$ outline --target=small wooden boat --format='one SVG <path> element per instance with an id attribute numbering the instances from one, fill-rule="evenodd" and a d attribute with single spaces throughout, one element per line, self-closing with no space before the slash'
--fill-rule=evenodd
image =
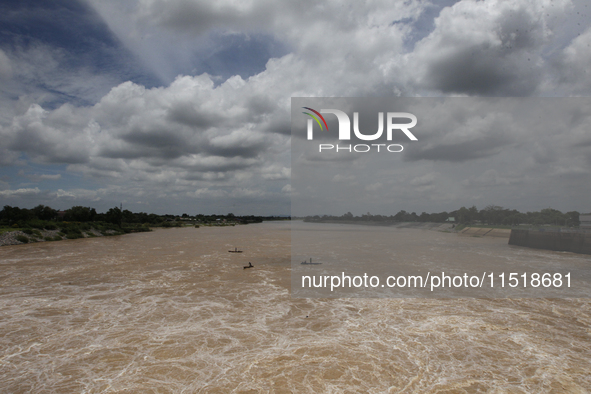
<path id="1" fill-rule="evenodd" d="M 303 265 L 319 265 L 323 263 L 314 263 L 313 264 L 312 259 L 311 257 L 309 262 L 305 261 L 300 263 Z"/>
<path id="2" fill-rule="evenodd" d="M 230 250 L 227 252 L 234 253 L 242 253 L 243 251 L 236 250 L 238 249 L 236 247 L 235 250 Z"/>

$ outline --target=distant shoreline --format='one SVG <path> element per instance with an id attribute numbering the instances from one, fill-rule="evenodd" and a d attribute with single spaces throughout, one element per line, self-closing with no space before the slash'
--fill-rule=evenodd
<path id="1" fill-rule="evenodd" d="M 432 230 L 444 232 L 456 233 L 463 236 L 484 237 L 509 238 L 511 231 L 510 229 L 495 228 L 494 226 L 488 227 L 483 227 L 459 226 L 452 223 L 420 222 L 405 222 L 379 221 L 358 221 L 336 220 L 307 220 L 306 223 L 317 223 L 340 224 L 352 225 L 377 226 L 405 229 L 419 229 Z"/>
<path id="2" fill-rule="evenodd" d="M 405 222 L 383 221 L 370 221 L 348 220 L 321 220 L 302 220 L 306 223 L 318 223 L 341 224 L 353 225 L 376 226 L 403 228 L 432 229 L 442 231 L 451 231 L 455 223 L 418 222 Z"/>
<path id="3" fill-rule="evenodd" d="M 3 246 L 17 245 L 32 244 L 42 242 L 51 242 L 69 239 L 66 235 L 60 235 L 60 230 L 38 230 L 40 236 L 36 233 L 32 234 L 28 234 L 19 229 L 14 231 L 11 231 L 0 234 L 0 247 Z M 106 236 L 123 235 L 126 233 L 117 233 L 111 229 L 112 233 L 102 234 L 98 231 L 94 229 L 82 231 L 82 236 L 75 239 L 86 238 L 93 238 Z M 20 241 L 18 237 L 26 237 L 27 242 Z"/>
<path id="4" fill-rule="evenodd" d="M 94 227 L 86 230 L 80 230 L 74 238 L 71 233 L 66 233 L 59 229 L 54 229 L 50 230 L 44 229 L 28 229 L 30 234 L 25 232 L 27 229 L 22 229 L 11 231 L 7 231 L 0 234 L 0 247 L 4 246 L 33 244 L 41 242 L 50 242 L 73 239 L 82 239 L 123 235 L 142 232 L 150 232 L 156 230 L 179 228 L 206 228 L 233 227 L 237 225 L 246 225 L 238 223 L 220 223 L 204 224 L 202 223 L 198 225 L 164 226 L 158 226 L 146 228 L 136 227 L 137 228 L 107 229 L 99 230 Z M 26 237 L 27 242 L 20 241 L 18 237 Z M 249 224 L 257 224 L 257 222 Z"/>

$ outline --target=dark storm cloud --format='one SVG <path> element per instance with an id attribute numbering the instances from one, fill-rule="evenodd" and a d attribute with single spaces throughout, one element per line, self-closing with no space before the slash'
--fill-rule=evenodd
<path id="1" fill-rule="evenodd" d="M 253 158 L 258 156 L 266 150 L 268 144 L 263 141 L 259 141 L 258 143 L 252 143 L 249 145 L 219 146 L 211 145 L 206 146 L 204 150 L 209 154 L 214 156 L 227 157 L 231 158 L 232 157 Z"/>
<path id="2" fill-rule="evenodd" d="M 196 108 L 194 103 L 187 101 L 182 101 L 171 104 L 168 110 L 167 118 L 171 121 L 200 129 L 205 129 L 212 126 L 221 121 L 221 119 L 209 113 L 205 113 Z"/>
<path id="3" fill-rule="evenodd" d="M 135 128 L 121 137 L 123 140 L 131 144 L 153 148 L 159 148 L 164 149 L 171 148 L 180 149 L 185 143 L 184 139 L 180 136 L 167 130 L 162 129 L 160 130 L 143 130 Z"/>
<path id="4" fill-rule="evenodd" d="M 545 72 L 544 57 L 549 55 L 544 52 L 543 48 L 552 34 L 548 29 L 543 9 L 513 2 L 460 2 L 449 8 L 443 10 L 436 20 L 436 27 L 432 33 L 418 44 L 411 57 L 416 61 L 418 82 L 421 87 L 440 91 L 444 93 L 457 93 L 473 95 L 529 96 L 539 88 Z"/>
<path id="5" fill-rule="evenodd" d="M 124 146 L 120 148 L 107 147 L 100 150 L 99 153 L 100 157 L 115 159 L 143 159 L 152 158 L 171 159 L 175 159 L 182 156 L 183 153 L 179 147 L 163 145 L 165 146 L 154 147 L 146 146 L 144 145 L 140 147 L 136 146 Z"/>
<path id="6" fill-rule="evenodd" d="M 256 164 L 256 162 L 252 162 L 240 160 L 241 161 L 221 161 L 217 162 L 213 161 L 204 161 L 199 164 L 194 164 L 187 166 L 182 166 L 182 167 L 195 172 L 184 177 L 184 179 L 193 180 L 212 180 L 211 172 L 222 173 L 214 176 L 214 179 L 224 179 L 228 176 L 223 173 L 249 168 Z"/>
<path id="7" fill-rule="evenodd" d="M 187 155 L 200 154 L 224 158 L 240 157 L 245 158 L 254 158 L 265 152 L 269 145 L 269 141 L 266 141 L 262 138 L 246 138 L 235 133 L 210 138 L 200 135 L 197 139 L 189 133 L 180 133 L 173 130 L 142 130 L 134 129 L 120 137 L 121 144 L 114 140 L 100 150 L 100 156 L 104 157 L 130 159 L 147 158 L 176 159 Z"/>
<path id="8" fill-rule="evenodd" d="M 435 61 L 429 65 L 427 72 L 429 76 L 426 81 L 426 86 L 432 89 L 436 89 L 446 93 L 464 93 L 472 95 L 495 95 L 528 96 L 537 88 L 539 81 L 538 73 L 532 68 L 524 71 L 517 60 L 511 61 L 502 49 L 491 48 L 487 45 L 478 45 L 462 49 L 445 58 Z"/>
<path id="9" fill-rule="evenodd" d="M 245 106 L 249 115 L 250 119 L 258 119 L 262 116 L 268 115 L 272 115 L 276 110 L 276 104 L 271 97 L 264 95 L 252 95 L 249 99 Z"/>

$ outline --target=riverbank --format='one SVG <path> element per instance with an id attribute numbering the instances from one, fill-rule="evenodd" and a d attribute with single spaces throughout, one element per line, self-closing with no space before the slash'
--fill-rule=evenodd
<path id="1" fill-rule="evenodd" d="M 122 229 L 114 225 L 104 224 L 87 224 L 65 223 L 62 227 L 56 228 L 59 224 L 52 229 L 42 228 L 26 228 L 15 230 L 9 230 L 0 228 L 0 246 L 28 244 L 28 243 L 47 242 L 58 241 L 67 239 L 90 238 L 109 236 L 122 235 L 130 233 L 144 232 L 153 231 L 153 229 L 186 228 L 185 227 L 195 228 L 204 227 L 233 227 L 237 223 L 208 223 L 195 225 L 190 224 L 147 227 L 146 225 L 136 225 L 132 227 L 126 227 L 125 223 Z"/>
<path id="2" fill-rule="evenodd" d="M 419 222 L 405 222 L 383 221 L 373 221 L 351 220 L 335 220 L 327 219 L 309 220 L 307 219 L 303 222 L 310 223 L 317 223 L 338 224 L 355 225 L 400 228 L 405 228 L 424 229 L 442 231 L 453 231 L 454 225 L 453 223 Z"/>
<path id="3" fill-rule="evenodd" d="M 36 229 L 28 231 L 19 230 L 6 232 L 0 234 L 0 246 L 26 244 L 30 243 L 60 241 L 65 239 L 85 238 L 90 238 L 125 234 L 125 232 L 118 232 L 114 230 L 105 230 L 103 234 L 98 230 L 93 228 L 93 229 L 82 231 L 76 236 L 70 235 L 70 238 L 68 238 L 68 234 L 56 229 L 57 230 Z"/>
<path id="4" fill-rule="evenodd" d="M 404 229 L 417 229 L 432 230 L 446 232 L 457 232 L 457 234 L 463 236 L 482 237 L 509 238 L 511 233 L 511 229 L 488 227 L 459 227 L 460 229 L 453 223 L 419 222 L 402 222 L 380 221 L 358 221 L 336 220 L 321 220 L 307 220 L 304 222 L 315 223 L 344 224 L 349 225 L 380 226 Z"/>

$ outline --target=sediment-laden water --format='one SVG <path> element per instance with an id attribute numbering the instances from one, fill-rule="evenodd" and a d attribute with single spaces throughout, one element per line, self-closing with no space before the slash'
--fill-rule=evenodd
<path id="1" fill-rule="evenodd" d="M 317 223 L 303 223 L 295 220 L 292 226 L 292 296 L 321 298 L 366 297 L 374 298 L 385 297 L 440 298 L 466 297 L 485 298 L 591 298 L 591 255 L 551 251 L 508 245 L 508 237 L 467 237 L 447 232 L 417 228 Z M 305 265 L 300 262 L 312 257 L 313 264 Z"/>
<path id="2" fill-rule="evenodd" d="M 587 299 L 291 299 L 290 294 L 290 223 L 266 223 L 235 227 L 171 229 L 123 236 L 4 247 L 0 248 L 0 392 L 13 393 L 290 393 L 356 393 L 557 392 L 585 393 L 591 388 L 591 302 Z M 441 234 L 456 243 L 456 234 Z M 244 253 L 227 253 L 236 246 Z M 250 260 L 255 267 L 244 271 Z"/>

